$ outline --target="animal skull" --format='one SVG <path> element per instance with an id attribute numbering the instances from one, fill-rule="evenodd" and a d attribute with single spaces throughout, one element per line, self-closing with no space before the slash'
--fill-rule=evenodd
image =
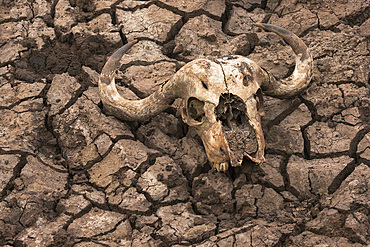
<path id="1" fill-rule="evenodd" d="M 109 58 L 100 75 L 99 88 L 102 101 L 107 112 L 123 120 L 136 121 L 144 121 L 168 108 L 175 98 L 181 98 L 182 102 L 178 110 L 184 122 L 195 129 L 202 140 L 209 160 L 217 170 L 226 171 L 229 165 L 234 166 L 240 166 L 245 156 L 256 163 L 264 162 L 264 152 L 265 144 L 263 132 L 261 126 L 261 118 L 264 114 L 262 92 L 273 97 L 284 98 L 292 96 L 300 92 L 308 86 L 312 75 L 312 57 L 307 47 L 300 38 L 289 31 L 270 24 L 256 23 L 255 25 L 269 31 L 274 32 L 283 38 L 292 48 L 296 56 L 296 65 L 292 75 L 285 79 L 277 81 L 273 75 L 263 69 L 251 60 L 241 56 L 231 56 L 213 60 L 207 59 L 197 59 L 183 66 L 169 81 L 164 84 L 153 94 L 143 100 L 126 100 L 117 91 L 114 78 L 115 72 L 119 67 L 121 57 L 137 41 L 132 41 L 119 49 Z"/>

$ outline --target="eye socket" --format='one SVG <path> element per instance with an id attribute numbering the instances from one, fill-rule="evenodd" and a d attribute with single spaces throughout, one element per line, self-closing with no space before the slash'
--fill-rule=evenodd
<path id="1" fill-rule="evenodd" d="M 191 97 L 188 99 L 187 106 L 187 115 L 192 121 L 193 123 L 193 120 L 195 125 L 197 121 L 197 124 L 199 124 L 203 122 L 205 117 L 204 106 L 204 102 L 197 99 L 198 98 Z"/>

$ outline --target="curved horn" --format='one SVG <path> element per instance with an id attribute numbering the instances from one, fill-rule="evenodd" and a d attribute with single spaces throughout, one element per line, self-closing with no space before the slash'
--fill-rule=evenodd
<path id="1" fill-rule="evenodd" d="M 102 70 L 99 80 L 99 90 L 101 99 L 106 110 L 117 118 L 129 121 L 144 121 L 158 114 L 168 108 L 175 98 L 169 86 L 163 85 L 154 93 L 146 98 L 139 100 L 129 100 L 122 97 L 118 92 L 115 85 L 115 73 L 120 65 L 120 60 L 125 53 L 127 51 L 138 41 L 134 40 L 123 46 L 111 55 Z"/>
<path id="2" fill-rule="evenodd" d="M 265 94 L 274 97 L 281 98 L 285 98 L 296 95 L 303 90 L 308 87 L 311 79 L 313 66 L 313 59 L 311 54 L 309 50 L 303 41 L 297 36 L 293 33 L 285 29 L 278 27 L 274 25 L 261 23 L 254 23 L 254 25 L 259 27 L 267 31 L 273 32 L 277 34 L 284 39 L 286 43 L 290 45 L 296 55 L 296 63 L 295 68 L 293 72 L 288 78 L 282 79 L 278 81 L 273 75 L 267 72 L 267 79 L 262 83 L 261 88 Z"/>

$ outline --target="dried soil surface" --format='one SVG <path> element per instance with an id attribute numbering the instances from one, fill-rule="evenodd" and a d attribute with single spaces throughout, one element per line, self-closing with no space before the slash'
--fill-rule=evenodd
<path id="1" fill-rule="evenodd" d="M 370 121 L 369 74 L 370 0 L 315 1 L 289 0 L 212 0 L 177 1 L 172 0 L 134 1 L 92 0 L 7 0 L 1 1 L 0 20 L 0 245 L 11 246 L 290 246 L 370 246 Z M 265 115 L 263 122 L 266 139 L 266 162 L 259 166 L 245 162 L 242 167 L 232 169 L 225 174 L 211 169 L 199 137 L 177 117 L 175 106 L 144 123 L 123 122 L 103 113 L 98 93 L 97 78 L 108 56 L 128 40 L 140 40 L 124 58 L 117 80 L 122 94 L 131 99 L 145 97 L 166 81 L 185 63 L 195 58 L 238 54 L 247 56 L 281 79 L 294 69 L 293 52 L 276 35 L 263 32 L 251 26 L 252 20 L 272 23 L 294 31 L 311 49 L 316 63 L 311 87 L 296 98 L 284 100 L 265 97 Z"/>

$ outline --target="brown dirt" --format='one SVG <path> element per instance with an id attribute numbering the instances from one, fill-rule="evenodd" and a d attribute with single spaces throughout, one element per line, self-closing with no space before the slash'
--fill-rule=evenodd
<path id="1" fill-rule="evenodd" d="M 370 2 L 366 0 L 346 1 L 259 0 L 247 1 L 199 0 L 191 1 L 163 0 L 143 1 L 21 0 L 1 2 L 0 15 L 0 245 L 5 246 L 317 246 L 370 246 L 370 183 L 369 70 Z M 142 124 L 134 122 L 122 122 L 102 112 L 97 86 L 98 75 L 108 56 L 124 43 L 135 38 L 139 41 L 124 58 L 117 80 L 122 94 L 131 99 L 146 96 L 167 80 L 185 63 L 195 58 L 238 54 L 247 56 L 278 77 L 288 76 L 294 66 L 292 51 L 277 36 L 251 27 L 252 20 L 271 23 L 291 30 L 302 38 L 314 54 L 315 68 L 312 85 L 299 96 L 284 101 L 264 96 L 266 113 L 263 122 L 266 139 L 266 162 L 258 166 L 245 161 L 242 167 L 232 168 L 225 174 L 211 170 L 199 137 L 178 118 L 174 107 Z"/>

